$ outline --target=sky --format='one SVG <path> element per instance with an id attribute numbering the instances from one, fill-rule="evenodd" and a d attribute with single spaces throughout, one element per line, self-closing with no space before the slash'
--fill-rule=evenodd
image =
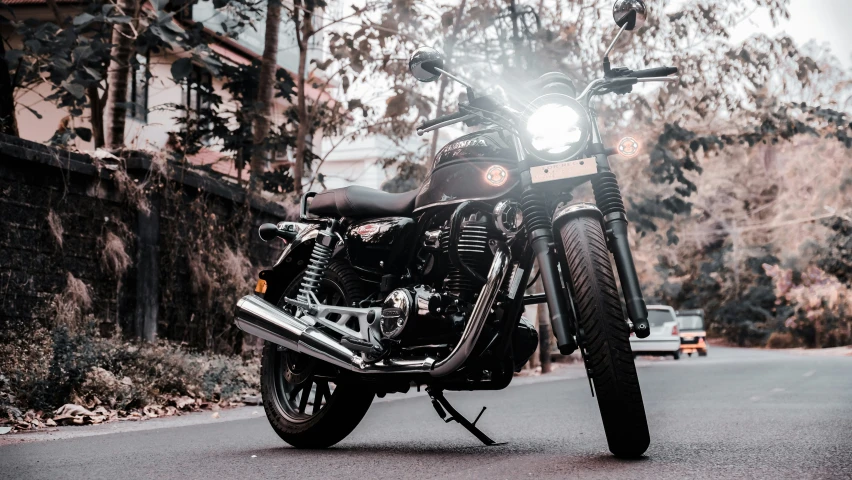
<path id="1" fill-rule="evenodd" d="M 750 18 L 739 25 L 734 34 L 734 40 L 742 40 L 756 31 L 761 31 L 774 33 L 785 32 L 801 45 L 813 39 L 821 44 L 828 43 L 834 55 L 847 67 L 852 67 L 852 29 L 849 24 L 849 20 L 852 16 L 852 0 L 790 0 L 790 19 L 781 23 L 777 27 L 773 27 L 768 15 L 762 13 L 755 13 Z"/>

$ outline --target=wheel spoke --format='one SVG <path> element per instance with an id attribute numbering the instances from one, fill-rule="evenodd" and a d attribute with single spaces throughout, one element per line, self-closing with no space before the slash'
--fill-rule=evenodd
<path id="1" fill-rule="evenodd" d="M 317 382 L 317 386 L 314 399 L 313 406 L 313 414 L 316 415 L 321 410 L 322 406 L 322 401 L 323 397 L 330 400 L 330 394 L 328 382 Z"/>
<path id="2" fill-rule="evenodd" d="M 299 407 L 299 413 L 304 414 L 306 409 L 307 404 L 311 393 L 311 382 L 307 382 L 302 389 L 302 396 L 300 400 Z"/>

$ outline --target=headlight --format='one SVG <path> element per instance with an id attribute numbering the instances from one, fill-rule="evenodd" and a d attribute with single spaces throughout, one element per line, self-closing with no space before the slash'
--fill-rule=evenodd
<path id="1" fill-rule="evenodd" d="M 585 147 L 590 134 L 590 121 L 588 115 L 579 102 L 568 96 L 560 94 L 547 94 L 533 101 L 528 110 L 526 120 L 525 145 L 529 151 L 539 158 L 548 161 L 561 161 L 570 159 L 582 151 Z"/>

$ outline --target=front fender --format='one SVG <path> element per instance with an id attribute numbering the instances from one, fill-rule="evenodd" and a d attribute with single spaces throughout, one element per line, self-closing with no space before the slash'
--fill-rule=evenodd
<path id="1" fill-rule="evenodd" d="M 590 214 L 598 218 L 605 232 L 606 230 L 603 220 L 603 214 L 596 205 L 591 203 L 582 202 L 567 205 L 557 209 L 552 218 L 553 231 L 557 233 L 562 222 L 579 215 L 588 215 Z"/>

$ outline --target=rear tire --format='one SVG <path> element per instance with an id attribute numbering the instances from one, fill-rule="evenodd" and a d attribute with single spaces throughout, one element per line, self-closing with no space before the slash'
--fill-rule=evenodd
<path id="1" fill-rule="evenodd" d="M 629 339 L 630 329 L 624 317 L 603 230 L 599 219 L 591 216 L 579 216 L 569 220 L 559 228 L 571 285 L 587 367 L 592 378 L 610 451 L 617 457 L 632 458 L 641 456 L 648 448 L 650 440 L 646 416 L 637 374 Z"/>
<path id="2" fill-rule="evenodd" d="M 679 360 L 680 358 L 680 351 L 677 351 L 672 354 L 674 360 Z"/>
<path id="3" fill-rule="evenodd" d="M 261 368 L 261 392 L 266 415 L 274 431 L 287 443 L 298 448 L 327 448 L 341 441 L 353 431 L 369 409 L 374 396 L 373 391 L 360 385 L 352 384 L 335 385 L 328 377 L 315 377 L 314 372 L 319 369 L 321 362 L 303 354 L 295 353 L 266 341 L 263 350 Z M 332 261 L 328 266 L 317 296 L 321 302 L 337 305 L 352 305 L 364 299 L 360 281 L 350 266 L 344 262 Z M 295 297 L 302 280 L 301 273 L 288 285 L 280 299 L 266 299 L 285 309 L 284 297 Z"/>

